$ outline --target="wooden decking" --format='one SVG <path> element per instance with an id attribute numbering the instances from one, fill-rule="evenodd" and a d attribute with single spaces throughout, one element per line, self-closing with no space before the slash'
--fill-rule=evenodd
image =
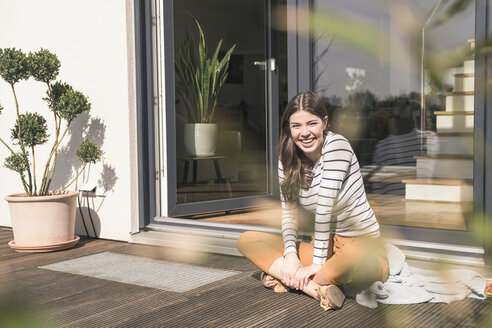
<path id="1" fill-rule="evenodd" d="M 9 319 L 32 323 L 21 327 L 220 327 L 446 327 L 492 327 L 492 300 L 481 301 L 469 299 L 449 304 L 381 305 L 376 309 L 369 309 L 361 306 L 351 299 L 347 300 L 341 310 L 324 312 L 314 300 L 300 293 L 276 294 L 260 285 L 259 270 L 244 258 L 200 253 L 189 253 L 173 249 L 83 238 L 74 249 L 54 253 L 36 254 L 17 253 L 7 247 L 7 242 L 12 239 L 12 231 L 0 229 L 0 327 L 13 327 L 12 321 L 8 323 Z M 39 266 L 87 255 L 103 252 L 110 251 L 126 254 L 217 268 L 239 270 L 241 274 L 183 293 L 177 293 L 70 274 L 50 271 L 38 268 Z"/>

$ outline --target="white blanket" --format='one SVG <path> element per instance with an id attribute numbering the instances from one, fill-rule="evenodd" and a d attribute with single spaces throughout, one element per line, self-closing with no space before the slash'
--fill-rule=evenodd
<path id="1" fill-rule="evenodd" d="M 486 299 L 484 293 L 486 282 L 485 278 L 479 274 L 473 271 L 465 269 L 461 269 L 441 271 L 427 270 L 408 266 L 404 255 L 402 251 L 393 245 L 389 244 L 385 244 L 389 263 L 389 279 L 384 283 L 379 281 L 372 284 L 368 289 L 361 292 L 356 295 L 356 299 L 357 303 L 370 308 L 377 308 L 377 302 L 388 304 L 410 304 L 428 302 L 441 302 L 448 303 L 470 297 L 478 299 Z"/>

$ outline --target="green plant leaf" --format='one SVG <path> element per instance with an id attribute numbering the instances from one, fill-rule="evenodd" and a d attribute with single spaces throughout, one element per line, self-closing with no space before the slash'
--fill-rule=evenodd
<path id="1" fill-rule="evenodd" d="M 4 166 L 9 169 L 14 171 L 22 175 L 27 171 L 29 170 L 30 163 L 29 160 L 28 153 L 17 152 L 17 153 L 12 154 L 5 159 Z"/>
<path id="2" fill-rule="evenodd" d="M 70 90 L 72 90 L 72 88 L 69 84 L 61 82 L 62 81 L 57 81 L 54 83 L 52 83 L 47 91 L 47 97 L 42 99 L 47 102 L 49 107 L 57 116 L 60 110 L 60 102 L 61 96 L 65 93 Z"/>
<path id="3" fill-rule="evenodd" d="M 85 111 L 89 111 L 91 107 L 87 97 L 83 93 L 74 90 L 70 88 L 66 90 L 60 97 L 57 103 L 57 113 L 60 117 L 64 119 L 70 124 L 77 115 Z"/>
<path id="4" fill-rule="evenodd" d="M 49 136 L 47 133 L 48 129 L 46 119 L 41 115 L 37 113 L 31 113 L 27 112 L 24 114 L 20 114 L 20 123 L 21 137 L 25 145 L 32 147 L 43 144 L 48 140 Z M 11 131 L 11 138 L 14 140 L 19 140 L 19 134 L 18 136 L 19 126 L 19 120 L 17 120 L 14 127 Z"/>
<path id="5" fill-rule="evenodd" d="M 13 85 L 21 80 L 27 80 L 30 76 L 30 71 L 29 62 L 27 56 L 22 51 L 15 48 L 6 48 L 4 49 L 0 49 L 0 76 L 9 84 Z"/>
<path id="6" fill-rule="evenodd" d="M 31 76 L 33 76 L 35 80 L 49 84 L 51 81 L 55 80 L 59 73 L 60 66 L 60 62 L 55 54 L 52 53 L 45 49 L 41 48 L 40 50 L 34 53 L 29 53 L 28 58 L 30 72 Z"/>
<path id="7" fill-rule="evenodd" d="M 80 161 L 84 163 L 95 163 L 101 160 L 103 155 L 102 151 L 95 143 L 91 141 L 87 138 L 84 139 L 84 140 L 77 151 L 76 154 Z"/>
<path id="8" fill-rule="evenodd" d="M 235 46 L 228 50 L 225 57 L 219 62 L 218 57 L 223 41 L 219 41 L 211 57 L 207 57 L 207 47 L 203 31 L 197 19 L 193 18 L 198 30 L 199 38 L 197 44 L 191 33 L 187 29 L 185 38 L 180 47 L 175 64 L 175 83 L 177 95 L 184 103 L 188 113 L 188 118 L 191 123 L 207 123 L 212 122 L 214 111 L 221 88 L 225 80 L 223 76 L 227 76 L 228 63 L 232 52 Z"/>

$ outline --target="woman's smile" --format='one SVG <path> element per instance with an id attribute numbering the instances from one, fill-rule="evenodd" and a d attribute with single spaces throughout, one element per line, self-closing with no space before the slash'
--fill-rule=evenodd
<path id="1" fill-rule="evenodd" d="M 310 147 L 314 142 L 315 138 L 311 138 L 309 139 L 301 139 L 301 141 L 305 147 Z"/>
<path id="2" fill-rule="evenodd" d="M 315 163 L 319 158 L 321 154 L 321 151 L 324 140 L 324 130 L 326 129 L 327 121 L 326 116 L 323 120 L 319 117 L 305 110 L 300 110 L 291 115 L 289 121 L 291 136 L 294 142 L 305 154 L 309 158 Z"/>

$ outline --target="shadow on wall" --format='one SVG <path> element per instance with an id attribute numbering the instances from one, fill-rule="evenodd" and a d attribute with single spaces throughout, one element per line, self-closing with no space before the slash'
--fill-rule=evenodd
<path id="1" fill-rule="evenodd" d="M 83 140 L 87 137 L 103 150 L 106 128 L 106 124 L 99 118 L 90 116 L 90 113 L 86 112 L 80 114 L 72 123 L 69 129 L 68 134 L 70 138 L 64 147 L 60 147 L 58 154 L 56 171 L 52 185 L 55 189 L 67 185 L 80 171 L 83 165 L 78 159 L 76 152 Z M 77 234 L 84 235 L 91 237 L 99 237 L 101 229 L 101 222 L 98 213 L 104 202 L 107 193 L 113 191 L 118 179 L 115 167 L 103 160 L 102 170 L 97 181 L 98 192 L 82 192 L 79 197 L 79 201 L 76 218 L 76 230 Z M 96 181 L 96 177 L 92 172 L 90 163 L 86 171 L 77 179 L 74 189 L 78 190 L 84 183 L 89 182 Z"/>
<path id="2" fill-rule="evenodd" d="M 70 138 L 66 145 L 60 148 L 58 153 L 56 173 L 54 177 L 52 187 L 59 188 L 65 185 L 78 174 L 82 166 L 76 155 L 76 151 L 84 139 L 88 138 L 95 143 L 98 147 L 103 148 L 105 136 L 106 126 L 104 122 L 99 118 L 91 117 L 89 113 L 85 112 L 79 115 L 72 123 L 68 132 Z M 112 191 L 118 179 L 115 169 L 112 165 L 104 162 L 102 171 L 98 181 L 98 186 L 102 188 L 105 192 Z M 88 171 L 79 178 L 75 186 L 76 189 L 89 180 L 96 180 L 90 177 L 90 166 Z"/>
<path id="3" fill-rule="evenodd" d="M 116 172 L 114 167 L 104 162 L 100 178 L 98 181 L 98 186 L 102 192 L 93 192 L 81 191 L 81 192 L 78 198 L 78 208 L 76 214 L 75 230 L 79 235 L 83 235 L 89 237 L 99 238 L 101 231 L 101 221 L 98 213 L 100 209 L 105 201 L 107 192 L 112 191 L 118 179 Z"/>
<path id="4" fill-rule="evenodd" d="M 80 235 L 97 238 L 100 236 L 101 228 L 101 221 L 99 216 L 97 212 L 102 205 L 105 199 L 105 196 L 97 196 L 93 194 L 82 193 L 78 199 L 78 206 L 76 214 L 75 231 Z M 99 205 L 96 209 L 96 203 L 99 203 Z"/>
<path id="5" fill-rule="evenodd" d="M 103 190 L 105 195 L 108 191 L 113 191 L 116 183 L 118 179 L 115 168 L 109 164 L 103 162 L 103 166 L 99 181 L 98 182 L 98 186 Z"/>

